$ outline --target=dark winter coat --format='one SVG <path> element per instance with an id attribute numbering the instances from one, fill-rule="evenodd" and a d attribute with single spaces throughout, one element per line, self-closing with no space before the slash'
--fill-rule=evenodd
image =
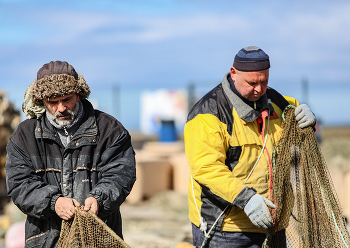
<path id="1" fill-rule="evenodd" d="M 136 178 L 134 151 L 132 147 L 129 133 L 114 117 L 94 109 L 88 100 L 82 100 L 85 112 L 82 123 L 65 149 L 54 128 L 46 119 L 45 115 L 39 119 L 29 119 L 22 122 L 10 139 L 7 146 L 6 179 L 8 194 L 23 213 L 27 214 L 27 220 L 25 226 L 26 247 L 54 247 L 59 237 L 62 219 L 55 213 L 55 201 L 61 196 L 73 198 L 83 205 L 86 198 L 92 196 L 96 198 L 99 204 L 99 217 L 122 238 L 122 222 L 119 208 L 131 190 Z"/>

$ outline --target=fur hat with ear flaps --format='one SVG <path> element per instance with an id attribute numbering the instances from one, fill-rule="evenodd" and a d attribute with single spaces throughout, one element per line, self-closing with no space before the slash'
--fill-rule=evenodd
<path id="1" fill-rule="evenodd" d="M 90 89 L 82 75 L 78 74 L 72 66 L 66 62 L 56 61 L 55 62 L 51 61 L 50 63 L 44 64 L 42 68 L 38 72 L 36 82 L 35 80 L 31 92 L 31 99 L 35 104 L 39 105 L 43 105 L 43 99 L 57 97 L 73 93 L 77 93 L 81 100 L 89 97 L 90 93 Z"/>
<path id="2" fill-rule="evenodd" d="M 77 93 L 81 100 L 87 98 L 90 94 L 90 89 L 82 75 L 77 73 L 73 67 L 66 62 L 56 61 L 52 61 L 44 65 L 37 73 L 37 77 L 31 85 L 26 89 L 24 96 L 24 101 L 22 105 L 22 109 L 27 118 L 40 118 L 44 114 L 45 110 L 43 99 L 61 96 L 73 93 Z"/>

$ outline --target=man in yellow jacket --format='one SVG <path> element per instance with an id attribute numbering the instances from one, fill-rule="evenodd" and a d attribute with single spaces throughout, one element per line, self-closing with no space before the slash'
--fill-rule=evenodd
<path id="1" fill-rule="evenodd" d="M 295 111 L 297 120 L 300 128 L 316 125 L 316 118 L 307 105 L 298 103 L 296 99 L 282 95 L 268 86 L 270 62 L 269 57 L 261 48 L 250 46 L 240 50 L 235 57 L 233 65 L 228 73 L 224 76 L 223 81 L 198 101 L 189 113 L 184 133 L 187 158 L 190 166 L 191 174 L 189 185 L 189 217 L 192 224 L 193 242 L 196 247 L 202 247 L 206 242 L 206 247 L 261 247 L 266 236 L 266 229 L 273 224 L 273 220 L 269 209 L 277 207 L 270 201 L 271 188 L 273 184 L 272 178 L 272 155 L 281 132 L 282 114 L 285 107 L 291 104 L 297 106 Z M 284 226 L 278 234 L 284 236 Z"/>

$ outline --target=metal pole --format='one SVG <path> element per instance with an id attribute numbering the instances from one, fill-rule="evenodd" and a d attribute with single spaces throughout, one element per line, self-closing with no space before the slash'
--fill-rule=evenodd
<path id="1" fill-rule="evenodd" d="M 308 81 L 307 77 L 303 77 L 302 80 L 302 102 L 306 104 L 308 104 L 309 99 L 308 98 Z"/>
<path id="2" fill-rule="evenodd" d="M 188 112 L 190 111 L 196 102 L 195 95 L 195 84 L 194 82 L 190 82 L 187 89 L 188 93 Z"/>
<path id="3" fill-rule="evenodd" d="M 119 120 L 121 118 L 120 114 L 120 85 L 117 83 L 112 86 L 112 110 L 115 118 Z"/>

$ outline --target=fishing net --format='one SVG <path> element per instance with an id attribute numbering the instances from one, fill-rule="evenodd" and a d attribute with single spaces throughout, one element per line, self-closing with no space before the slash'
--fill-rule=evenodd
<path id="1" fill-rule="evenodd" d="M 319 147 L 312 127 L 302 129 L 298 127 L 294 114 L 295 106 L 288 106 L 284 112 L 284 121 L 282 125 L 283 131 L 279 142 L 274 152 L 273 165 L 273 182 L 271 194 L 271 198 L 277 208 L 271 212 L 274 219 L 274 225 L 267 230 L 267 236 L 263 248 L 282 247 L 350 247 L 350 242 L 349 235 L 341 207 L 338 199 L 326 164 Z M 286 231 L 279 231 L 284 228 Z"/>
<path id="2" fill-rule="evenodd" d="M 76 207 L 75 212 L 74 218 L 68 221 L 62 220 L 62 226 L 59 240 L 55 248 L 85 247 L 84 248 L 110 247 L 121 248 L 130 248 L 121 238 L 100 219 L 96 215 L 90 211 L 84 211 L 82 206 L 78 206 L 80 207 Z"/>

